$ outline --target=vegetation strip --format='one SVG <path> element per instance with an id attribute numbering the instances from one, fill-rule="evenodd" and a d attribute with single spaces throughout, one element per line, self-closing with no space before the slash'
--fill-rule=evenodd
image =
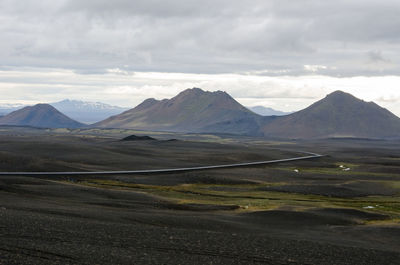
<path id="1" fill-rule="evenodd" d="M 137 174 L 150 174 L 167 173 L 182 172 L 203 170 L 227 168 L 242 167 L 260 165 L 270 164 L 284 162 L 288 162 L 293 161 L 310 159 L 323 157 L 325 155 L 315 154 L 317 153 L 301 152 L 304 153 L 311 154 L 308 156 L 282 159 L 265 161 L 251 162 L 240 163 L 219 165 L 207 166 L 190 167 L 170 169 L 162 169 L 142 170 L 120 171 L 102 171 L 90 172 L 86 171 L 80 172 L 0 172 L 0 177 L 1 175 L 14 176 L 43 175 L 60 175 L 64 176 L 73 175 L 114 175 Z"/>
<path id="2" fill-rule="evenodd" d="M 391 201 L 385 196 L 378 196 L 346 198 L 333 197 L 317 195 L 267 191 L 258 191 L 257 187 L 266 185 L 248 185 L 249 190 L 245 192 L 231 191 L 217 191 L 208 189 L 219 185 L 210 185 L 196 184 L 172 186 L 162 186 L 128 183 L 111 180 L 95 180 L 91 179 L 79 183 L 82 185 L 103 188 L 116 188 L 138 190 L 167 199 L 171 199 L 180 204 L 188 204 L 192 203 L 199 204 L 222 205 L 237 205 L 242 209 L 246 211 L 271 210 L 278 208 L 283 205 L 288 205 L 295 208 L 300 211 L 317 207 L 328 208 L 350 208 L 365 211 L 366 205 L 373 205 L 378 206 L 368 210 L 368 212 L 374 212 L 387 215 L 391 218 L 387 220 L 373 220 L 375 224 L 391 222 L 396 222 L 399 218 L 400 211 L 398 201 L 398 197 L 391 197 Z"/>

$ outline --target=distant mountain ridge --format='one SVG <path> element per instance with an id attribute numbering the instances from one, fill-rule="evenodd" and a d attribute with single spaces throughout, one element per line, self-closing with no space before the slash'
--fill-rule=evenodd
<path id="1" fill-rule="evenodd" d="M 135 107 L 91 125 L 91 127 L 110 128 L 123 128 L 147 130 L 198 133 L 213 133 L 238 134 L 252 136 L 263 136 L 269 138 L 294 139 L 342 138 L 374 138 L 387 139 L 391 138 L 400 139 L 400 118 L 389 111 L 372 102 L 366 102 L 342 91 L 336 91 L 302 110 L 288 115 L 280 116 L 262 116 L 255 113 L 240 104 L 228 94 L 222 91 L 210 92 L 195 88 L 182 91 L 176 96 L 170 99 L 157 100 L 153 98 L 146 99 L 142 103 Z M 85 125 L 70 118 L 49 104 L 39 104 L 14 111 L 0 118 L 0 125 L 11 125 L 53 128 L 76 128 L 85 127 Z M 79 101 L 64 100 L 58 103 L 70 107 L 70 111 L 82 116 L 88 108 L 98 113 L 102 109 L 119 111 L 121 108 L 99 103 L 90 103 Z"/>
<path id="2" fill-rule="evenodd" d="M 86 123 L 88 124 L 97 122 L 105 119 L 111 116 L 119 114 L 128 109 L 126 108 L 120 107 L 107 104 L 99 102 L 92 102 L 66 99 L 61 101 L 50 104 L 61 112 L 74 119 L 80 122 Z"/>
<path id="3" fill-rule="evenodd" d="M 56 109 L 52 106 L 48 104 L 38 104 L 33 106 L 28 106 L 10 113 L 0 118 L 0 125 L 32 126 L 34 127 L 53 128 L 79 128 L 84 126 L 83 124 L 71 119 Z"/>
<path id="4" fill-rule="evenodd" d="M 255 106 L 251 107 L 248 107 L 250 110 L 257 114 L 264 116 L 281 116 L 290 114 L 293 112 L 287 112 L 279 111 L 269 107 L 259 106 Z"/>
<path id="5" fill-rule="evenodd" d="M 130 128 L 150 130 L 175 131 L 180 132 L 217 132 L 247 134 L 252 134 L 258 131 L 260 123 L 263 118 L 259 115 L 252 112 L 240 104 L 225 92 L 220 91 L 212 92 L 204 91 L 198 88 L 192 88 L 184 91 L 170 99 L 157 100 L 155 99 L 147 99 L 134 108 L 95 124 L 92 126 L 107 128 Z"/>

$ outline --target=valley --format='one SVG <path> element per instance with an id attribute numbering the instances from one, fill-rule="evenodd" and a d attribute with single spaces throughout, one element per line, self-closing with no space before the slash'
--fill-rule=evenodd
<path id="1" fill-rule="evenodd" d="M 87 171 L 155 169 L 212 165 L 282 159 L 299 155 L 298 151 L 307 151 L 326 155 L 321 158 L 239 168 L 212 169 L 204 171 L 176 172 L 149 174 L 92 176 L 88 175 L 66 176 L 0 176 L 0 234 L 3 239 L 0 244 L 0 256 L 10 264 L 98 263 L 141 264 L 163 263 L 168 264 L 350 264 L 396 264 L 400 256 L 398 248 L 400 229 L 400 142 L 354 138 L 307 140 L 279 140 L 234 135 L 157 132 L 126 129 L 46 129 L 3 126 L 0 130 L 0 171 Z M 131 137 L 132 141 L 120 141 L 130 135 L 149 136 L 146 141 L 138 137 Z"/>

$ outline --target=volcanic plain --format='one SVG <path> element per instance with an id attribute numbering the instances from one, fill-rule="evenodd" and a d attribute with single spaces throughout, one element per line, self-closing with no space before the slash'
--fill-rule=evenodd
<path id="1" fill-rule="evenodd" d="M 326 156 L 313 159 L 250 167 L 156 174 L 108 175 L 22 176 L 0 175 L 0 264 L 398 264 L 400 257 L 400 142 L 350 138 L 314 140 L 281 141 L 230 135 L 157 133 L 124 129 L 42 129 L 2 126 L 0 130 L 0 172 L 100 171 L 157 169 L 213 165 L 281 159 L 306 155 L 302 151 L 314 152 Z"/>

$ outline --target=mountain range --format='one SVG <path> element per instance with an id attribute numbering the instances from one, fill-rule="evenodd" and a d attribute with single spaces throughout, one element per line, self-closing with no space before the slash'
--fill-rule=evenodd
<path id="1" fill-rule="evenodd" d="M 335 91 L 303 110 L 282 116 L 264 116 L 257 114 L 243 106 L 225 92 L 221 91 L 212 92 L 204 91 L 198 88 L 184 90 L 172 99 L 157 100 L 152 98 L 147 99 L 137 106 L 93 124 L 89 127 L 112 128 L 126 128 L 146 130 L 199 133 L 224 133 L 254 136 L 263 136 L 269 138 L 300 139 L 307 139 L 341 137 L 370 138 L 400 138 L 400 119 L 396 115 L 372 102 L 366 102 L 342 91 Z M 0 125 L 14 125 L 56 128 L 76 128 L 85 127 L 85 125 L 70 118 L 49 104 L 39 104 L 32 107 L 26 107 L 15 111 L 0 118 Z M 82 102 L 65 100 L 59 104 L 59 108 L 76 104 L 76 108 L 71 108 L 69 112 L 81 113 L 88 109 Z M 93 111 L 101 109 L 104 105 L 98 104 L 90 107 Z M 107 104 L 103 109 L 110 110 Z M 117 113 L 121 108 L 114 108 Z"/>
<path id="2" fill-rule="evenodd" d="M 209 92 L 196 88 L 185 90 L 173 98 L 161 100 L 147 99 L 136 107 L 121 114 L 109 118 L 93 125 L 97 127 L 110 128 L 130 128 L 167 131 L 192 132 L 228 133 L 279 138 L 302 139 L 336 137 L 387 138 L 400 138 L 400 119 L 389 111 L 372 102 L 366 102 L 342 91 L 335 91 L 307 108 L 294 113 L 282 116 L 261 116 L 245 108 L 225 92 L 220 91 L 214 92 Z"/>

